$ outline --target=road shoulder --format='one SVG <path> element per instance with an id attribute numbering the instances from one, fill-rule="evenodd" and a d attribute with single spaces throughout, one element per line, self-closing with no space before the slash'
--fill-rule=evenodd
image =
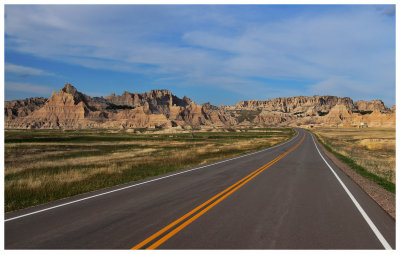
<path id="1" fill-rule="evenodd" d="M 368 179 L 367 179 L 360 175 L 346 164 L 338 159 L 337 157 L 325 149 L 325 147 L 319 143 L 319 141 L 315 138 L 319 147 L 330 160 L 347 175 L 357 184 L 384 210 L 395 220 L 396 208 L 395 203 L 396 199 L 396 195 L 386 190 L 377 184 Z"/>

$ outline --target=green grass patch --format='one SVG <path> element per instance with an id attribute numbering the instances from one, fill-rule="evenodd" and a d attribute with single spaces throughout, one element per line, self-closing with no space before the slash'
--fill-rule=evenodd
<path id="1" fill-rule="evenodd" d="M 359 174 L 364 177 L 371 180 L 381 186 L 385 189 L 393 193 L 395 193 L 396 188 L 395 184 L 371 172 L 370 172 L 363 167 L 357 164 L 354 160 L 335 151 L 332 147 L 334 147 L 327 139 L 325 143 L 320 139 L 318 135 L 315 135 L 318 141 L 330 152 L 343 162 L 350 166 L 353 169 Z"/>

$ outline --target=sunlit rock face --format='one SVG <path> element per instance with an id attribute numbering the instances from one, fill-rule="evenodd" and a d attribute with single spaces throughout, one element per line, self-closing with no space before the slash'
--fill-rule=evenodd
<path id="1" fill-rule="evenodd" d="M 120 95 L 112 94 L 106 97 L 90 97 L 80 92 L 68 82 L 59 92 L 53 92 L 50 98 L 30 98 L 5 102 L 5 128 L 13 128 L 30 129 L 34 128 L 57 129 L 104 128 L 165 128 L 178 127 L 183 129 L 224 127 L 228 128 L 240 126 L 248 127 L 322 125 L 333 126 L 358 126 L 362 122 L 372 126 L 395 127 L 395 105 L 389 110 L 381 100 L 353 102 L 349 97 L 323 96 L 315 96 L 309 97 L 303 96 L 279 98 L 271 100 L 260 101 L 256 100 L 242 101 L 235 105 L 217 107 L 207 103 L 201 105 L 197 104 L 187 97 L 179 98 L 167 90 L 152 90 L 146 93 L 131 93 L 127 91 Z"/>

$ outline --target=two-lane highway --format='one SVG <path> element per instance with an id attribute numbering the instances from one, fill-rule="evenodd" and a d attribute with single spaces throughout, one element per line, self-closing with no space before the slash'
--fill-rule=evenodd
<path id="1" fill-rule="evenodd" d="M 320 151 L 311 134 L 298 128 L 298 135 L 286 143 L 248 155 L 200 167 L 180 171 L 151 179 L 86 194 L 7 214 L 5 220 L 5 249 L 132 249 L 146 248 L 171 249 L 384 249 L 395 248 L 395 221 Z"/>

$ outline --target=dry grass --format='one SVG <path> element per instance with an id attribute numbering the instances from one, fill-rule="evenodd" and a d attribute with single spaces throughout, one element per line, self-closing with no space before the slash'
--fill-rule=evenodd
<path id="1" fill-rule="evenodd" d="M 382 177 L 395 184 L 396 163 L 395 162 L 395 143 L 396 139 L 395 136 L 396 133 L 394 128 L 365 128 L 361 129 L 355 128 L 318 128 L 313 131 L 326 143 L 327 141 L 335 151 L 354 160 L 359 165 L 363 167 L 367 170 L 377 175 Z"/>
<path id="2" fill-rule="evenodd" d="M 162 134 L 144 134 L 106 133 L 74 132 L 73 134 L 48 131 L 18 133 L 20 132 L 6 131 L 5 154 L 5 211 L 10 211 L 93 190 L 141 179 L 170 171 L 223 159 L 264 148 L 284 141 L 293 136 L 294 132 L 289 129 L 275 130 L 274 131 L 258 130 L 245 130 L 241 132 L 210 132 Z M 27 143 L 23 141 L 26 136 L 30 137 Z M 38 142 L 31 142 L 37 138 Z M 82 141 L 78 138 L 82 135 Z"/>
<path id="3" fill-rule="evenodd" d="M 75 158 L 59 160 L 46 160 L 40 159 L 33 162 L 29 161 L 24 163 L 24 157 L 18 159 L 18 162 L 10 163 L 10 165 L 6 167 L 5 172 L 5 176 L 16 173 L 24 171 L 33 170 L 44 168 L 57 167 L 70 167 L 82 165 L 100 165 L 106 163 L 112 165 L 112 162 L 118 161 L 120 162 L 124 161 L 131 160 L 138 157 L 151 154 L 157 150 L 152 148 L 148 148 L 144 149 L 135 149 L 131 151 L 125 152 L 116 152 L 105 155 L 95 156 L 91 156 Z M 40 154 L 36 157 L 41 158 L 46 156 L 47 154 L 40 155 Z M 84 153 L 84 150 L 78 150 L 78 152 Z M 30 159 L 33 157 L 29 157 Z"/>

